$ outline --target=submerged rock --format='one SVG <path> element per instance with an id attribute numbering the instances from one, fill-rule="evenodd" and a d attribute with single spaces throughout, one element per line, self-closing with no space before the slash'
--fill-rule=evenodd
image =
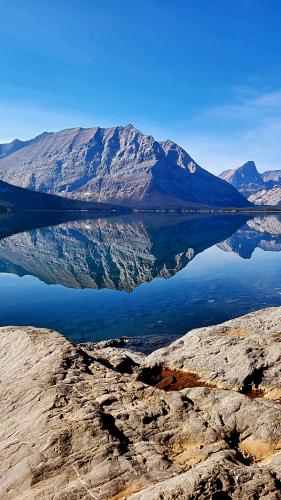
<path id="1" fill-rule="evenodd" d="M 39 499 L 166 499 L 277 499 L 281 498 L 281 408 L 279 400 L 281 387 L 280 362 L 281 308 L 269 308 L 217 326 L 194 330 L 180 340 L 146 357 L 129 351 L 125 341 L 75 346 L 57 332 L 44 329 L 7 327 L 0 329 L 0 419 L 0 498 Z"/>

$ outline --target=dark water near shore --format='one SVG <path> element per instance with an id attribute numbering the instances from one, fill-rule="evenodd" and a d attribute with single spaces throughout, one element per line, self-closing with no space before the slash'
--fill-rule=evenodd
<path id="1" fill-rule="evenodd" d="M 151 345 L 165 343 L 173 337 L 180 336 L 190 329 L 220 322 L 260 308 L 281 305 L 281 216 L 265 215 L 250 218 L 244 215 L 224 216 L 129 215 L 106 218 L 91 218 L 86 214 L 64 214 L 60 213 L 2 217 L 0 223 L 0 325 L 32 325 L 57 329 L 75 342 L 95 341 L 123 336 L 144 336 Z"/>

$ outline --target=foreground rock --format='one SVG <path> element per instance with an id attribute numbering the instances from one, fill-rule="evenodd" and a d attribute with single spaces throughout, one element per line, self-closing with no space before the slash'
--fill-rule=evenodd
<path id="1" fill-rule="evenodd" d="M 2 424 L 0 430 L 0 498 L 11 499 L 160 499 L 216 499 L 220 498 L 281 499 L 281 409 L 279 401 L 281 386 L 281 350 L 280 346 L 281 324 L 281 308 L 271 308 L 217 326 L 195 330 L 176 342 L 146 357 L 123 348 L 124 342 L 93 344 L 74 346 L 58 333 L 48 330 L 9 327 L 0 329 L 0 416 Z"/>

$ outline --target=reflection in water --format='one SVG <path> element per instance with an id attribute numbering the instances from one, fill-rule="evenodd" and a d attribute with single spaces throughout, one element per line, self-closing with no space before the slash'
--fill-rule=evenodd
<path id="1" fill-rule="evenodd" d="M 265 251 L 273 251 L 280 252 L 281 248 L 281 216 L 260 216 L 248 221 L 247 224 L 240 229 L 232 236 L 217 246 L 226 251 L 231 251 L 236 253 L 245 259 L 250 259 L 255 249 L 259 248 Z"/>
<path id="2" fill-rule="evenodd" d="M 224 216 L 210 217 L 153 216 L 144 217 L 128 216 L 120 218 L 112 218 L 74 221 L 56 226 L 35 229 L 29 232 L 23 232 L 0 240 L 0 272 L 13 273 L 19 276 L 32 275 L 49 284 L 58 284 L 72 288 L 107 288 L 130 291 L 143 282 L 147 282 L 156 277 L 169 278 L 189 263 L 198 253 L 228 237 L 245 221 L 245 217 L 228 217 Z"/>
<path id="3" fill-rule="evenodd" d="M 87 341 L 117 337 L 121 335 L 140 336 L 161 341 L 184 334 L 188 329 L 220 322 L 256 309 L 281 303 L 281 260 L 278 253 L 281 248 L 281 217 L 271 215 L 254 217 L 234 216 L 138 215 L 113 216 L 109 218 L 90 218 L 88 213 L 76 213 L 28 214 L 5 216 L 0 220 L 0 325 L 19 324 L 54 328 L 62 332 L 74 341 Z"/>

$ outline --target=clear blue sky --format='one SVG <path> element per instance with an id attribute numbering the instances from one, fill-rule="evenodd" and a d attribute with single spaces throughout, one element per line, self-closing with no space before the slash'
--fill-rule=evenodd
<path id="1" fill-rule="evenodd" d="M 0 9 L 1 28 L 0 33 L 1 72 L 0 83 L 0 143 L 17 137 L 27 139 L 43 131 L 79 126 L 109 126 L 130 123 L 159 139 L 172 138 L 182 145 L 205 167 L 216 173 L 254 158 L 259 169 L 281 168 L 281 1 L 276 0 L 30 0 L 1 0 Z"/>

